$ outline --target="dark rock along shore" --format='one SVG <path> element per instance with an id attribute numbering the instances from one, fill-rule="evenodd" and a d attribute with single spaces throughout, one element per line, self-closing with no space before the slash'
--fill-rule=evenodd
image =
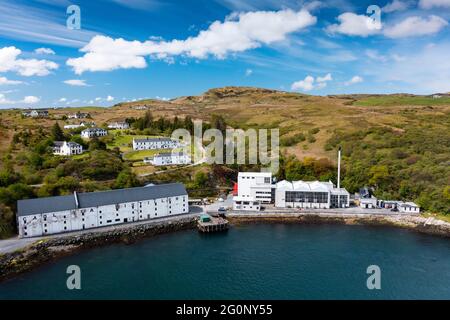
<path id="1" fill-rule="evenodd" d="M 29 271 L 38 266 L 67 255 L 72 254 L 77 251 L 115 243 L 124 243 L 131 244 L 141 239 L 160 234 L 195 228 L 197 219 L 191 218 L 181 218 L 175 222 L 152 223 L 133 226 L 124 226 L 116 229 L 105 231 L 95 231 L 79 235 L 65 236 L 41 240 L 22 250 L 0 256 L 0 281 L 10 278 L 21 273 Z M 446 225 L 428 225 L 414 221 L 393 220 L 382 216 L 360 217 L 338 217 L 311 215 L 287 216 L 249 216 L 236 216 L 228 218 L 231 224 L 254 223 L 286 223 L 319 224 L 323 223 L 353 225 L 391 226 L 405 228 L 424 233 L 446 237 L 450 237 L 450 228 Z"/>

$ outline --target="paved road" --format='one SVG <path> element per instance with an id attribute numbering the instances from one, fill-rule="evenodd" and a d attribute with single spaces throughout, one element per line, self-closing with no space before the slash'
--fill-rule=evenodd
<path id="1" fill-rule="evenodd" d="M 125 224 L 114 225 L 105 227 L 77 231 L 59 234 L 52 235 L 48 235 L 44 237 L 22 238 L 15 237 L 10 239 L 0 240 L 0 254 L 3 254 L 13 252 L 17 250 L 22 249 L 34 243 L 44 239 L 54 238 L 78 235 L 83 234 L 95 232 L 101 232 L 124 228 L 131 227 L 144 224 L 157 224 L 165 222 L 174 222 L 182 219 L 198 217 L 203 211 L 203 209 L 195 206 L 191 206 L 189 214 L 180 215 L 168 217 L 163 217 L 155 219 Z"/>

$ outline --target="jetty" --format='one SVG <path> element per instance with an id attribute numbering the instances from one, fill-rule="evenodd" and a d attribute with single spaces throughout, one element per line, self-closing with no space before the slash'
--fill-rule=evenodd
<path id="1" fill-rule="evenodd" d="M 197 224 L 197 225 L 199 232 L 206 233 L 224 231 L 228 229 L 228 224 L 229 224 L 227 220 L 221 217 L 213 217 L 207 214 L 202 214 L 199 218 Z"/>

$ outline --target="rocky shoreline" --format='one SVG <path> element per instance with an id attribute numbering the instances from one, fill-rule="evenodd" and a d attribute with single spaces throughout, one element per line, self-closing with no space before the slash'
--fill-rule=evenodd
<path id="1" fill-rule="evenodd" d="M 12 277 L 31 270 L 41 265 L 54 260 L 74 253 L 78 251 L 109 244 L 118 243 L 130 244 L 142 239 L 161 234 L 195 228 L 196 224 L 196 220 L 192 217 L 186 218 L 180 217 L 178 221 L 149 222 L 149 224 L 127 225 L 109 230 L 99 230 L 77 235 L 71 235 L 39 240 L 27 247 L 21 250 L 4 254 L 0 256 L 0 282 Z"/>
<path id="2" fill-rule="evenodd" d="M 310 224 L 331 224 L 354 225 L 386 226 L 403 228 L 426 234 L 450 238 L 450 223 L 440 220 L 432 218 L 426 218 L 419 216 L 406 215 L 358 214 L 332 214 L 314 213 L 302 214 L 286 213 L 264 214 L 244 214 L 235 213 L 226 217 L 232 224 L 253 223 L 287 223 Z"/>
<path id="3" fill-rule="evenodd" d="M 152 221 L 147 224 L 131 225 L 126 225 L 109 230 L 99 230 L 77 235 L 62 236 L 40 240 L 21 250 L 5 254 L 0 256 L 0 281 L 4 280 L 33 269 L 41 265 L 61 257 L 72 254 L 78 251 L 109 244 L 118 243 L 130 244 L 142 239 L 150 237 L 155 235 L 196 228 L 196 217 L 189 217 L 181 217 L 175 221 L 166 221 L 156 222 Z M 431 218 L 426 218 L 418 216 L 398 215 L 339 214 L 307 213 L 274 213 L 266 214 L 231 213 L 226 217 L 232 225 L 255 223 L 285 223 L 308 224 L 331 224 L 385 226 L 405 228 L 422 233 L 450 238 L 450 223 Z"/>

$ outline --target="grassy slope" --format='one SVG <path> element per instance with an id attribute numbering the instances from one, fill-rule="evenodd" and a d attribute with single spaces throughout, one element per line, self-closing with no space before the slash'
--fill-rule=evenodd
<path id="1" fill-rule="evenodd" d="M 281 150 L 299 157 L 326 157 L 335 162 L 335 150 L 331 149 L 327 151 L 325 147 L 330 138 L 334 137 L 336 131 L 348 134 L 376 127 L 383 127 L 391 129 L 399 135 L 404 135 L 407 128 L 418 127 L 424 134 L 440 135 L 444 141 L 450 141 L 450 98 L 446 97 L 435 99 L 428 97 L 405 95 L 349 95 L 326 97 L 313 96 L 262 89 L 228 87 L 210 90 L 201 96 L 179 98 L 170 102 L 152 100 L 121 104 L 107 109 L 97 108 L 77 108 L 50 110 L 50 114 L 56 118 L 80 110 L 88 110 L 98 125 L 111 121 L 142 116 L 147 110 L 136 110 L 134 106 L 146 104 L 156 118 L 160 116 L 181 118 L 188 115 L 195 119 L 210 120 L 212 114 L 219 114 L 225 117 L 226 121 L 234 127 L 249 128 L 279 128 L 281 138 L 303 133 L 305 137 L 312 128 L 321 128 L 314 136 L 316 142 L 303 141 Z M 42 119 L 38 120 L 21 119 L 19 111 L 1 111 L 2 123 L 7 125 L 8 130 L 3 129 L 2 141 L 0 148 L 6 148 L 15 128 L 35 128 L 40 125 L 51 126 L 54 120 Z M 410 140 L 412 149 L 423 149 L 419 140 Z M 116 144 L 123 148 L 130 138 L 125 137 Z M 450 155 L 445 153 L 439 155 L 441 161 L 450 161 Z M 390 152 L 388 148 L 382 147 L 377 152 L 377 156 Z M 364 143 L 375 144 L 369 136 L 364 138 Z M 450 172 L 444 172 L 442 179 L 450 179 Z"/>

